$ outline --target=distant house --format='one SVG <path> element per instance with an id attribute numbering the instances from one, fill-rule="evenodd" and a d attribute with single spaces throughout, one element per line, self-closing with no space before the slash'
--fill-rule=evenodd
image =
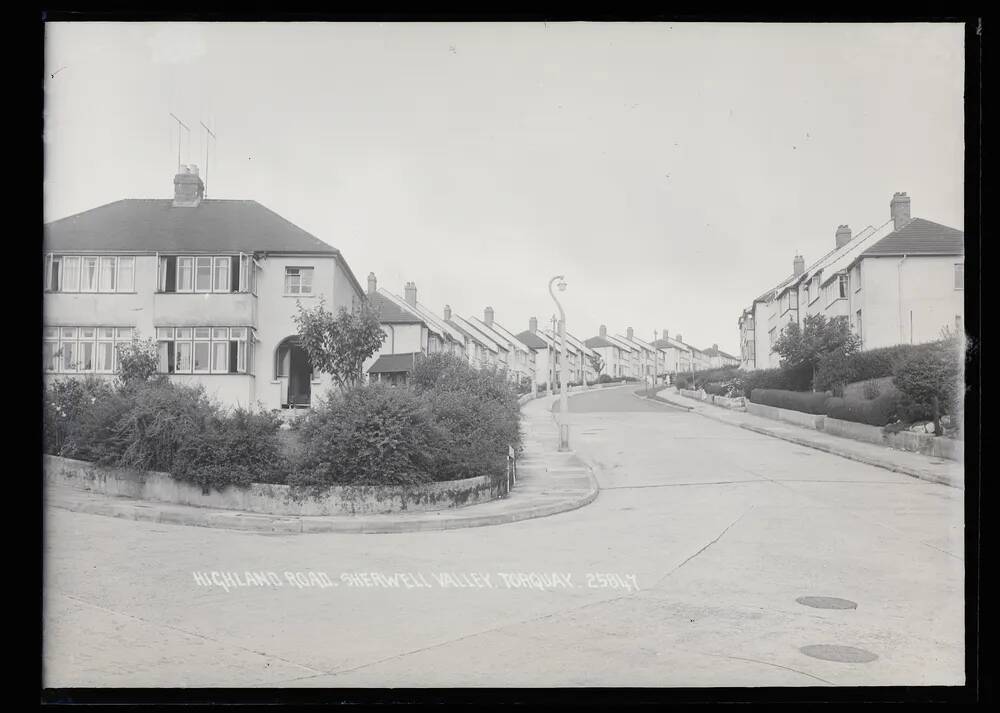
<path id="1" fill-rule="evenodd" d="M 639 369 L 638 378 L 652 383 L 659 366 L 659 353 L 656 347 L 636 337 L 633 328 L 629 327 L 626 333 L 626 338 L 628 342 L 636 347 L 638 351 Z"/>
<path id="2" fill-rule="evenodd" d="M 464 356 L 466 348 L 464 335 L 447 324 L 418 302 L 416 285 L 412 282 L 405 283 L 403 299 L 378 286 L 375 275 L 371 273 L 368 277 L 368 297 L 379 313 L 379 320 L 386 337 L 380 349 L 365 362 L 364 370 L 371 381 L 393 385 L 405 385 L 416 362 L 415 355 L 445 352 Z"/>
<path id="3" fill-rule="evenodd" d="M 921 218 L 910 217 L 910 198 L 904 193 L 895 193 L 890 203 L 890 219 L 878 227 L 869 226 L 855 236 L 847 225 L 837 226 L 834 248 L 807 268 L 801 255 L 793 259 L 793 274 L 755 299 L 739 316 L 741 368 L 773 368 L 780 362 L 772 347 L 785 325 L 794 321 L 801 326 L 808 315 L 821 314 L 828 317 L 846 317 L 855 333 L 861 337 L 863 349 L 931 341 L 939 337 L 944 329 L 962 331 L 964 327 L 964 232 Z"/>
<path id="4" fill-rule="evenodd" d="M 709 368 L 718 368 L 739 366 L 740 362 L 739 358 L 722 351 L 718 349 L 718 344 L 713 344 L 710 349 L 704 350 L 704 354 L 708 355 L 709 361 Z"/>
<path id="5" fill-rule="evenodd" d="M 672 376 L 680 372 L 690 372 L 692 368 L 692 349 L 682 341 L 679 335 L 675 338 L 670 338 L 668 329 L 663 329 L 662 337 L 653 343 L 663 356 L 665 373 Z"/>
<path id="6" fill-rule="evenodd" d="M 533 352 L 534 370 L 533 382 L 535 386 L 554 383 L 551 374 L 551 366 L 555 363 L 553 345 L 539 335 L 537 318 L 531 316 L 528 329 L 515 335 L 518 340 L 529 348 Z"/>
<path id="7" fill-rule="evenodd" d="M 591 381 L 596 380 L 597 376 L 590 359 L 597 353 L 585 346 L 583 342 L 567 331 L 566 340 L 567 364 L 569 375 L 569 380 L 578 383 L 583 383 L 584 379 Z M 538 335 L 549 343 L 554 355 L 555 383 L 559 384 L 561 377 L 561 343 L 558 330 L 538 331 Z"/>
<path id="8" fill-rule="evenodd" d="M 202 384 L 213 398 L 229 406 L 260 403 L 269 408 L 310 406 L 315 390 L 332 385 L 329 375 L 314 373 L 297 337 L 297 303 L 310 306 L 321 297 L 332 310 L 356 308 L 367 297 L 339 251 L 253 200 L 204 199 L 204 185 L 195 166 L 182 166 L 174 178 L 174 199 L 129 199 L 116 201 L 45 225 L 43 247 L 45 264 L 43 348 L 43 364 L 47 380 L 88 375 L 111 378 L 117 368 L 117 347 L 137 336 L 156 339 L 160 372 L 177 383 Z"/>
<path id="9" fill-rule="evenodd" d="M 609 337 L 606 325 L 600 325 L 599 334 L 586 340 L 585 345 L 601 356 L 603 363 L 603 373 L 613 378 L 632 376 L 631 369 L 631 353 L 635 351 L 635 347 L 618 343 L 618 340 Z"/>
<path id="10" fill-rule="evenodd" d="M 506 348 L 508 373 L 515 384 L 519 384 L 523 379 L 534 380 L 535 369 L 534 352 L 513 334 L 494 319 L 494 309 L 488 306 L 484 310 L 483 320 L 471 318 L 472 322 L 484 333 L 496 342 Z"/>
<path id="11" fill-rule="evenodd" d="M 477 368 L 488 368 L 501 366 L 501 348 L 499 344 L 481 331 L 477 327 L 458 315 L 453 313 L 450 306 L 446 305 L 444 310 L 445 320 L 452 327 L 464 335 L 466 342 L 466 357 L 470 364 Z"/>

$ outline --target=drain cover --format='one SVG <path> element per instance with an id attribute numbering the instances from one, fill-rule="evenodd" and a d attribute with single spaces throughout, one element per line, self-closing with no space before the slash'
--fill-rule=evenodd
<path id="1" fill-rule="evenodd" d="M 852 601 L 836 597 L 818 596 L 804 596 L 796 599 L 796 602 L 809 607 L 827 609 L 857 609 L 857 603 Z"/>
<path id="2" fill-rule="evenodd" d="M 829 661 L 851 663 L 866 663 L 874 661 L 878 658 L 877 654 L 858 648 L 839 645 L 810 645 L 799 648 L 801 653 L 814 658 Z"/>

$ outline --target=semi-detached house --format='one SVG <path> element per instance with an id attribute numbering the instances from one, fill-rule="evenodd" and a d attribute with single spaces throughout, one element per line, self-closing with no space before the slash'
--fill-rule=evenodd
<path id="1" fill-rule="evenodd" d="M 182 166 L 174 179 L 174 199 L 124 199 L 44 225 L 43 365 L 47 380 L 91 374 L 109 377 L 116 371 L 116 347 L 136 336 L 156 339 L 160 372 L 177 382 L 204 385 L 209 395 L 230 406 L 260 403 L 269 408 L 308 406 L 316 391 L 330 386 L 330 376 L 314 373 L 298 341 L 294 317 L 299 303 L 309 308 L 323 298 L 328 309 L 355 309 L 366 297 L 341 252 L 257 202 L 249 200 L 204 199 L 204 185 L 195 167 Z"/>

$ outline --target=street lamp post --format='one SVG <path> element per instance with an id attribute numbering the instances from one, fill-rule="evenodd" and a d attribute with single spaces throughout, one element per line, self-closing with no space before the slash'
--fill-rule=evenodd
<path id="1" fill-rule="evenodd" d="M 553 290 L 553 285 L 558 281 L 558 289 L 565 292 L 566 284 L 564 276 L 560 275 L 552 278 L 549 283 L 549 292 L 557 306 L 560 314 L 559 328 L 560 348 L 561 352 L 560 361 L 560 435 L 559 451 L 565 451 L 569 449 L 568 405 L 567 391 L 568 371 L 565 313 Z"/>

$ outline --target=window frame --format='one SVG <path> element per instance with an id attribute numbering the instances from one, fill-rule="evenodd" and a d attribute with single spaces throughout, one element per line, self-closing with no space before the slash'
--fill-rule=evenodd
<path id="1" fill-rule="evenodd" d="M 253 327 L 214 327 L 156 327 L 155 331 L 158 355 L 162 355 L 163 345 L 174 345 L 166 348 L 166 371 L 162 369 L 162 361 L 158 358 L 158 374 L 188 374 L 197 375 L 208 374 L 223 375 L 228 374 L 254 376 L 254 361 L 253 354 L 256 337 Z M 208 355 L 205 367 L 195 369 L 195 355 L 200 345 L 207 345 Z M 218 368 L 217 351 L 219 344 L 225 344 L 225 356 L 223 360 L 223 368 Z M 182 351 L 188 354 L 190 362 L 188 368 L 182 369 L 178 366 Z M 230 366 L 235 342 L 237 358 L 236 371 L 231 371 Z M 200 330 L 207 330 L 207 337 L 204 331 L 199 335 Z"/>
<path id="2" fill-rule="evenodd" d="M 287 265 L 285 269 L 283 283 L 283 295 L 289 297 L 311 297 L 315 295 L 314 288 L 314 266 L 301 266 Z M 296 276 L 298 277 L 298 292 L 293 292 L 289 291 L 289 278 L 293 275 L 289 272 L 293 270 L 299 271 Z M 302 292 L 303 282 L 302 278 L 304 274 L 309 274 L 309 292 Z"/>

